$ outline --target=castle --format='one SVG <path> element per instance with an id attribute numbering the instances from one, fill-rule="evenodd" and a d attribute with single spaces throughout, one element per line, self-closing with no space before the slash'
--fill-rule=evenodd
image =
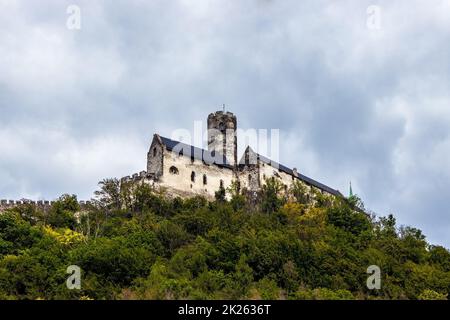
<path id="1" fill-rule="evenodd" d="M 232 112 L 218 111 L 209 115 L 207 120 L 208 138 L 208 151 L 154 134 L 147 156 L 147 170 L 121 179 L 122 183 L 137 181 L 147 183 L 157 188 L 163 188 L 170 194 L 175 196 L 186 197 L 201 195 L 211 199 L 220 188 L 226 189 L 234 182 L 241 188 L 253 192 L 257 192 L 268 178 L 278 179 L 287 190 L 294 181 L 300 181 L 312 194 L 313 190 L 326 194 L 336 196 L 343 196 L 340 192 L 310 178 L 298 172 L 295 168 L 291 169 L 267 158 L 255 152 L 248 146 L 238 162 L 237 149 L 237 118 Z"/>
<path id="2" fill-rule="evenodd" d="M 248 146 L 239 161 L 237 154 L 237 118 L 232 112 L 219 111 L 209 115 L 207 123 L 208 135 L 208 151 L 163 137 L 157 134 L 154 135 L 147 156 L 147 170 L 121 179 L 121 183 L 134 182 L 142 182 L 165 190 L 172 196 L 188 197 L 200 195 L 212 200 L 220 188 L 228 189 L 234 181 L 239 188 L 254 192 L 258 192 L 267 179 L 274 178 L 280 181 L 286 191 L 296 181 L 300 182 L 312 195 L 315 191 L 334 196 L 343 196 L 340 192 L 308 177 L 298 172 L 295 168 L 291 169 L 257 153 Z M 29 203 L 45 210 L 49 209 L 54 201 L 37 201 L 25 200 L 15 201 L 0 200 L 0 212 L 19 205 Z M 81 207 L 89 205 L 90 201 L 79 201 Z"/>

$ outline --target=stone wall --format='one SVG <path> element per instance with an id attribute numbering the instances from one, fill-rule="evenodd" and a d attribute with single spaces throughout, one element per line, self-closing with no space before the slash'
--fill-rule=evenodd
<path id="1" fill-rule="evenodd" d="M 0 212 L 2 212 L 6 210 L 26 204 L 35 206 L 39 209 L 43 210 L 44 211 L 48 211 L 54 203 L 56 201 L 38 200 L 40 201 L 26 200 L 0 200 Z M 85 208 L 87 206 L 91 204 L 91 202 L 89 201 L 79 201 L 79 204 L 81 208 Z"/>
<path id="2" fill-rule="evenodd" d="M 147 172 L 153 175 L 154 179 L 157 180 L 163 175 L 163 165 L 164 159 L 163 155 L 164 155 L 165 148 L 160 140 L 159 136 L 155 135 L 154 137 L 147 156 Z"/>
<path id="3" fill-rule="evenodd" d="M 233 113 L 219 111 L 209 115 L 207 120 L 208 134 L 208 151 L 221 154 L 225 156 L 229 164 L 233 166 L 237 164 L 237 138 L 236 134 L 237 124 L 237 118 Z"/>
<path id="4" fill-rule="evenodd" d="M 288 174 L 269 164 L 265 163 L 261 161 L 258 161 L 259 165 L 258 164 L 261 185 L 264 183 L 265 179 L 269 179 L 272 177 L 276 177 L 284 186 L 285 190 L 289 190 L 292 185 L 294 181 L 297 181 L 304 185 L 306 191 L 313 197 L 313 191 L 321 192 L 330 195 L 325 191 L 323 191 L 314 186 L 309 185 L 302 180 L 292 175 Z"/>
<path id="5" fill-rule="evenodd" d="M 214 198 L 215 192 L 219 190 L 221 183 L 226 190 L 236 178 L 235 174 L 232 169 L 215 165 L 207 165 L 202 160 L 196 159 L 181 155 L 177 155 L 167 150 L 164 150 L 163 173 L 158 184 L 163 187 L 174 189 L 175 188 L 187 194 L 197 194 L 202 195 L 208 198 Z"/>

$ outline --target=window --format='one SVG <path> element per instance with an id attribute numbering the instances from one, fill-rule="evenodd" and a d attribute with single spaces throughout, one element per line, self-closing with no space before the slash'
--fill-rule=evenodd
<path id="1" fill-rule="evenodd" d="M 192 171 L 191 176 L 191 181 L 194 182 L 195 182 L 195 177 L 196 175 L 194 171 Z"/>
<path id="2" fill-rule="evenodd" d="M 180 174 L 179 173 L 179 171 L 175 166 L 171 166 L 169 170 L 170 173 L 176 175 Z"/>
<path id="3" fill-rule="evenodd" d="M 155 157 L 157 153 L 157 150 L 155 146 L 153 149 L 153 157 Z"/>
<path id="4" fill-rule="evenodd" d="M 248 180 L 249 186 L 251 184 L 252 180 L 252 178 L 250 174 L 248 176 Z"/>
<path id="5" fill-rule="evenodd" d="M 224 187 L 224 181 L 222 180 L 220 180 L 220 188 L 223 189 Z"/>
<path id="6" fill-rule="evenodd" d="M 207 185 L 207 177 L 205 173 L 203 176 L 203 185 Z"/>

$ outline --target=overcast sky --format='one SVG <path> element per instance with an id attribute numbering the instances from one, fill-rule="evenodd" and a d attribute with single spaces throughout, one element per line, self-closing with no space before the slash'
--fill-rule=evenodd
<path id="1" fill-rule="evenodd" d="M 450 0 L 346 1 L 251 0 L 107 1 L 38 1 L 0 0 L 0 199 L 53 199 L 64 193 L 75 193 L 82 199 L 90 199 L 98 181 L 105 177 L 119 177 L 145 170 L 146 155 L 153 133 L 169 136 L 178 128 L 192 129 L 194 121 L 204 119 L 224 103 L 236 114 L 240 128 L 280 129 L 280 161 L 290 167 L 297 167 L 300 172 L 347 194 L 350 179 L 355 193 L 362 197 L 367 207 L 380 215 L 394 214 L 400 224 L 411 225 L 423 230 L 430 242 L 450 246 L 450 71 Z M 75 3 L 81 10 L 81 29 L 69 29 L 67 7 Z"/>

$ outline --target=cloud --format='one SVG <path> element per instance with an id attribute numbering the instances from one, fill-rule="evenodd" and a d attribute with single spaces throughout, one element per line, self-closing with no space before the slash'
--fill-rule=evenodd
<path id="1" fill-rule="evenodd" d="M 373 1 L 239 1 L 114 1 L 76 1 L 81 8 L 82 30 L 72 32 L 66 28 L 67 8 L 73 1 L 42 1 L 38 2 L 0 0 L 2 27 L 0 31 L 0 162 L 0 198 L 54 198 L 64 192 L 76 193 L 85 199 L 93 193 L 97 181 L 107 176 L 120 176 L 145 169 L 145 157 L 152 134 L 156 132 L 168 136 L 177 128 L 192 128 L 194 120 L 202 120 L 224 102 L 237 116 L 242 128 L 279 128 L 281 132 L 280 161 L 345 193 L 350 180 L 369 208 L 381 214 L 394 213 L 401 224 L 410 224 L 423 229 L 431 241 L 450 247 L 450 221 L 446 202 L 449 197 L 450 95 L 449 89 L 450 51 L 450 1 L 375 1 L 381 10 L 380 30 L 367 29 L 367 8 Z"/>

